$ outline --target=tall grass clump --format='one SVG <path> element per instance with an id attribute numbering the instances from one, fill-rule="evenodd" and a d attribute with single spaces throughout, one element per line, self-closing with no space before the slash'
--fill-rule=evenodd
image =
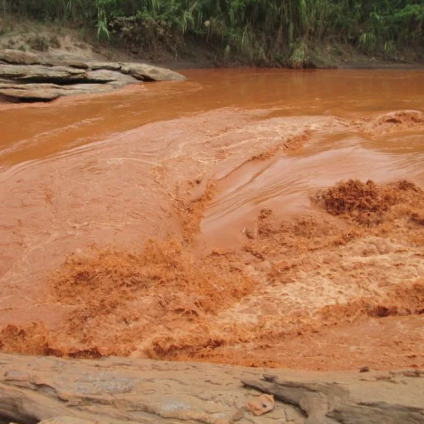
<path id="1" fill-rule="evenodd" d="M 175 49 L 189 37 L 220 48 L 228 56 L 235 53 L 254 63 L 281 61 L 291 62 L 296 67 L 304 65 L 308 55 L 308 47 L 323 40 L 327 40 L 354 45 L 368 55 L 378 51 L 389 53 L 403 46 L 423 46 L 424 0 L 210 0 L 0 0 L 3 12 L 8 12 L 41 20 L 72 21 L 96 28 L 99 37 L 119 37 L 130 44 L 154 47 L 158 42 Z"/>

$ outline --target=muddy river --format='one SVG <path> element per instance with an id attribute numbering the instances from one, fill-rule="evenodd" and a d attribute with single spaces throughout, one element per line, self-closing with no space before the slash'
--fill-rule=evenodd
<path id="1" fill-rule="evenodd" d="M 354 369 L 366 365 L 376 369 L 424 367 L 424 164 L 424 73 L 420 71 L 324 71 L 244 70 L 184 70 L 188 81 L 131 86 L 112 94 L 63 98 L 51 104 L 0 106 L 0 347 L 1 351 L 77 357 L 117 355 L 175 360 L 195 360 L 234 364 L 330 370 Z"/>

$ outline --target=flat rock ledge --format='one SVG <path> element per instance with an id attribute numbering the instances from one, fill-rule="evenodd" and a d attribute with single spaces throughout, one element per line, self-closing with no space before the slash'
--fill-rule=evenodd
<path id="1" fill-rule="evenodd" d="M 135 83 L 155 81 L 181 81 L 185 79 L 182 75 L 170 70 L 142 63 L 104 62 L 84 59 L 67 56 L 51 55 L 38 56 L 32 53 L 13 50 L 0 50 L 0 100 L 14 102 L 48 102 L 63 96 L 92 93 L 103 93 Z"/>
<path id="2" fill-rule="evenodd" d="M 106 358 L 99 360 L 68 360 L 51 357 L 34 357 L 0 354 L 0 423 L 35 424 L 62 424 L 181 423 L 228 424 L 236 422 L 243 424 L 338 424 L 424 424 L 424 374 L 416 370 L 383 373 L 373 372 L 324 373 L 280 370 L 255 369 L 195 363 L 176 363 L 118 358 Z M 259 396 L 264 393 L 275 395 L 275 409 L 260 416 L 252 415 L 247 405 L 253 402 L 263 402 Z"/>

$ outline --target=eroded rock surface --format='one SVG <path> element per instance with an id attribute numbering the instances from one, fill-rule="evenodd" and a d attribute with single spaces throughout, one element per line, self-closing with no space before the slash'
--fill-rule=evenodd
<path id="1" fill-rule="evenodd" d="M 34 53 L 24 52 L 17 50 L 4 49 L 6 50 L 0 50 L 0 61 L 7 63 L 13 64 L 17 64 L 30 65 L 39 64 L 40 62 L 38 58 Z"/>
<path id="2" fill-rule="evenodd" d="M 371 372 L 364 378 L 362 373 L 317 373 L 283 370 L 275 371 L 204 364 L 161 362 L 115 358 L 92 361 L 70 361 L 50 357 L 38 358 L 2 354 L 0 358 L 0 422 L 58 424 L 79 423 L 192 423 L 229 424 L 233 422 L 262 424 L 285 423 L 299 424 L 360 423 L 388 423 L 417 424 L 424 423 L 424 377 L 419 373 L 406 372 L 379 374 Z M 248 405 L 261 398 L 261 392 L 275 395 L 275 409 L 257 417 L 249 411 Z"/>
<path id="3" fill-rule="evenodd" d="M 420 392 L 414 400 L 414 396 L 411 392 L 405 399 L 401 389 L 391 390 L 383 384 L 377 384 L 374 391 L 371 384 L 365 384 L 384 380 L 393 384 L 408 384 L 403 380 L 397 381 L 392 377 L 397 373 L 392 373 L 387 376 L 376 376 L 370 379 L 358 378 L 358 382 L 351 381 L 347 382 L 344 378 L 326 381 L 319 377 L 314 380 L 307 381 L 303 378 L 295 380 L 266 376 L 261 380 L 251 380 L 243 381 L 246 387 L 257 389 L 266 393 L 272 393 L 277 400 L 297 406 L 309 416 L 305 423 L 310 424 L 332 424 L 339 423 L 358 424 L 365 423 L 369 424 L 376 423 L 394 424 L 403 423 L 417 424 L 424 423 L 424 408 L 422 403 L 424 399 L 424 380 L 420 378 L 417 387 Z M 399 375 L 407 376 L 408 374 L 399 373 Z"/>
<path id="4" fill-rule="evenodd" d="M 42 101 L 47 102 L 66 95 L 86 93 L 95 93 L 107 91 L 142 81 L 179 81 L 184 80 L 183 76 L 170 70 L 145 64 L 105 62 L 93 61 L 78 58 L 63 56 L 38 56 L 32 53 L 10 50 L 0 50 L 0 79 L 2 83 L 0 87 L 0 98 L 7 101 L 21 102 Z M 46 84 L 57 86 L 47 88 Z M 82 83 L 88 86 L 82 89 Z"/>
<path id="5" fill-rule="evenodd" d="M 121 69 L 124 73 L 128 73 L 138 80 L 145 81 L 162 81 L 166 80 L 177 81 L 182 79 L 180 74 L 166 69 L 146 64 L 128 63 L 121 63 Z"/>

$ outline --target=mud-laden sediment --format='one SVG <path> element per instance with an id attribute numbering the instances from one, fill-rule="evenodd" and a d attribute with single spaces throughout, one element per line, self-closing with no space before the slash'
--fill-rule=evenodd
<path id="1" fill-rule="evenodd" d="M 3 298 L 9 298 L 9 306 L 2 308 L 0 346 L 2 351 L 77 357 L 116 355 L 178 360 L 194 360 L 254 366 L 268 366 L 313 369 L 350 369 L 365 365 L 378 369 L 424 366 L 422 326 L 424 322 L 424 215 L 424 192 L 416 183 L 404 180 L 379 185 L 371 181 L 348 180 L 311 193 L 309 212 L 284 216 L 274 206 L 253 208 L 256 219 L 246 221 L 239 246 L 210 248 L 201 228 L 202 217 L 219 194 L 223 181 L 242 168 L 277 160 L 291 154 L 299 154 L 299 149 L 329 132 L 364 131 L 364 125 L 330 117 L 249 119 L 238 112 L 222 111 L 207 116 L 180 120 L 175 132 L 175 122 L 161 123 L 162 129 L 175 135 L 165 144 L 156 144 L 158 124 L 152 124 L 98 150 L 82 152 L 71 166 L 74 156 L 65 156 L 13 176 L 3 182 L 1 215 L 11 221 L 0 230 L 17 249 L 9 252 L 12 268 L 3 270 Z M 404 132 L 410 120 L 416 123 L 417 112 L 404 112 L 366 122 L 376 133 L 380 121 Z M 44 238 L 40 240 L 32 215 L 46 216 Z M 46 192 L 46 181 L 50 187 L 69 179 L 66 192 Z M 99 223 L 99 192 L 109 221 Z M 16 228 L 10 217 L 12 208 L 20 225 Z M 50 266 L 36 266 L 41 256 Z M 80 186 L 91 179 L 92 183 L 81 193 Z M 80 217 L 76 202 L 85 204 Z M 27 193 L 33 195 L 22 208 Z"/>

